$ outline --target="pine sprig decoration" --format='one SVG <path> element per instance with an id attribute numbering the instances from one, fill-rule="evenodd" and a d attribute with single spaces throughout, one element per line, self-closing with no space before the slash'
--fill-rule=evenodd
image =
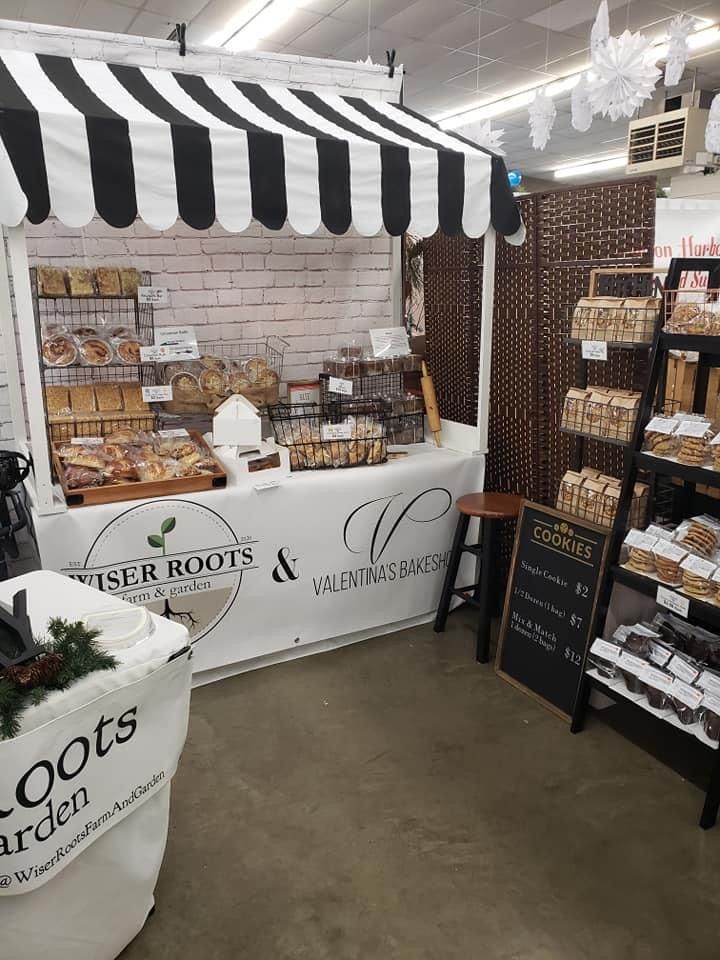
<path id="1" fill-rule="evenodd" d="M 103 669 L 114 669 L 118 664 L 116 658 L 98 648 L 96 641 L 100 631 L 87 628 L 81 621 L 71 622 L 61 618 L 53 618 L 48 625 L 49 639 L 44 643 L 41 653 L 32 660 L 17 666 L 0 669 L 0 740 L 16 737 L 20 730 L 20 716 L 26 707 L 40 704 L 51 691 L 65 689 L 89 674 Z"/>

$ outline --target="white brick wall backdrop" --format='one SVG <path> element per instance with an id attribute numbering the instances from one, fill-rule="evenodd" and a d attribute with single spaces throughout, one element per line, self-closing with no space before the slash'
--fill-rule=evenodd
<path id="1" fill-rule="evenodd" d="M 273 334 L 287 340 L 283 381 L 315 376 L 325 355 L 355 336 L 366 342 L 368 328 L 392 325 L 390 237 L 364 238 L 352 233 L 338 238 L 324 231 L 310 237 L 295 236 L 290 229 L 272 232 L 255 223 L 243 234 L 229 234 L 217 225 L 205 231 L 196 231 L 180 223 L 172 230 L 158 233 L 138 220 L 133 227 L 119 231 L 96 219 L 83 230 L 68 228 L 55 219 L 37 227 L 27 226 L 30 263 L 69 266 L 131 265 L 152 272 L 154 284 L 169 287 L 169 306 L 155 309 L 155 326 L 179 323 L 196 325 L 199 340 L 220 341 L 256 340 Z M 4 406 L 0 405 L 0 420 L 7 419 Z"/>

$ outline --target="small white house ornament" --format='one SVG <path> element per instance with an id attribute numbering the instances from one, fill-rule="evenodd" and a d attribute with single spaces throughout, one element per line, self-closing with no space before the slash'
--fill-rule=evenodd
<path id="1" fill-rule="evenodd" d="M 588 74 L 583 74 L 578 82 L 572 91 L 571 98 L 571 124 L 574 129 L 579 132 L 587 132 L 592 125 L 593 111 L 590 99 L 590 92 L 588 78 Z"/>
<path id="2" fill-rule="evenodd" d="M 622 117 L 630 118 L 646 99 L 651 97 L 660 73 L 654 61 L 655 53 L 649 40 L 640 34 L 626 31 L 618 37 L 609 37 L 606 44 L 598 49 L 594 57 L 590 83 L 590 102 L 594 113 L 601 114 L 614 121 Z"/>
<path id="3" fill-rule="evenodd" d="M 692 19 L 681 14 L 673 18 L 670 24 L 668 34 L 669 47 L 665 67 L 664 83 L 666 87 L 671 87 L 676 85 L 681 81 L 689 53 L 688 39 L 692 31 Z"/>
<path id="4" fill-rule="evenodd" d="M 720 94 L 717 94 L 712 101 L 709 113 L 705 134 L 705 146 L 707 151 L 713 153 L 720 153 Z"/>
<path id="5" fill-rule="evenodd" d="M 544 90 L 538 90 L 530 104 L 528 112 L 529 116 L 530 138 L 534 149 L 540 151 L 544 150 L 550 140 L 550 136 L 557 114 L 555 103 Z"/>

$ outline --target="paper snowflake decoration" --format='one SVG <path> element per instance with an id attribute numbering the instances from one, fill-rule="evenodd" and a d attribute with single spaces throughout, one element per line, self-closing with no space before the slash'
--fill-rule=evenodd
<path id="1" fill-rule="evenodd" d="M 573 128 L 579 132 L 587 132 L 590 128 L 592 124 L 593 111 L 590 99 L 590 91 L 587 74 L 583 74 L 578 82 L 572 91 L 571 98 L 571 123 Z"/>
<path id="2" fill-rule="evenodd" d="M 528 109 L 531 141 L 534 149 L 542 151 L 547 146 L 557 113 L 554 102 L 544 90 L 538 90 Z"/>
<path id="3" fill-rule="evenodd" d="M 609 16 L 607 0 L 602 0 L 598 9 L 591 33 L 590 47 L 591 51 L 591 59 L 594 63 L 594 58 L 597 51 L 606 45 L 610 35 L 609 26 Z"/>
<path id="4" fill-rule="evenodd" d="M 505 151 L 503 148 L 503 141 L 504 129 L 493 129 L 490 120 L 484 120 L 468 126 L 462 130 L 463 135 L 477 144 L 493 153 L 501 156 L 505 156 Z"/>
<path id="5" fill-rule="evenodd" d="M 668 37 L 669 45 L 665 68 L 664 83 L 666 87 L 671 87 L 676 85 L 681 81 L 689 53 L 688 39 L 693 30 L 692 20 L 682 14 L 672 19 L 670 24 Z"/>
<path id="6" fill-rule="evenodd" d="M 655 54 L 649 41 L 642 34 L 625 31 L 620 37 L 610 37 L 605 45 L 597 50 L 593 62 L 590 87 L 590 102 L 594 113 L 608 117 L 613 121 L 623 117 L 630 118 L 646 99 L 651 97 L 660 73 L 654 62 Z"/>
<path id="7" fill-rule="evenodd" d="M 713 153 L 720 153 L 720 94 L 717 94 L 712 101 L 709 113 L 705 134 L 705 146 L 707 151 Z"/>

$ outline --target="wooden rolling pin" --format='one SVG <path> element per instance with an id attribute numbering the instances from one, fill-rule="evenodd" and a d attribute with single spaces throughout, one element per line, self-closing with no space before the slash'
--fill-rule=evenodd
<path id="1" fill-rule="evenodd" d="M 422 360 L 422 372 L 421 383 L 428 421 L 430 429 L 434 435 L 436 446 L 441 448 L 441 420 L 438 407 L 436 394 L 432 378 L 429 373 L 426 362 Z"/>

